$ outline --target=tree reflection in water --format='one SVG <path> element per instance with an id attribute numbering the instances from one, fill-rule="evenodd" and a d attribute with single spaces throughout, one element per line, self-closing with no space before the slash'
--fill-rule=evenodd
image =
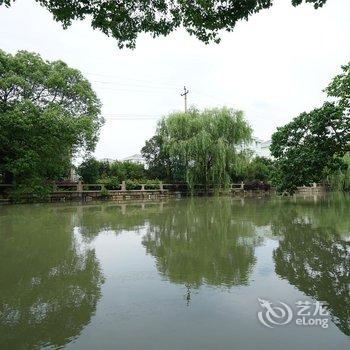
<path id="1" fill-rule="evenodd" d="M 256 262 L 255 249 L 268 237 L 279 237 L 279 245 L 273 253 L 276 273 L 306 294 L 318 300 L 327 302 L 334 322 L 344 334 L 350 335 L 350 305 L 349 286 L 350 261 L 349 232 L 350 228 L 349 197 L 332 197 L 321 199 L 251 199 L 241 200 L 229 198 L 197 198 L 170 202 L 128 205 L 111 203 L 82 206 L 21 206 L 1 209 L 0 216 L 1 225 L 0 238 L 0 349 L 17 349 L 38 348 L 48 345 L 62 347 L 80 334 L 82 330 L 90 321 L 100 297 L 103 277 L 95 252 L 88 243 L 105 230 L 119 234 L 124 231 L 131 231 L 142 234 L 142 243 L 148 253 L 154 257 L 158 271 L 171 282 L 183 285 L 185 304 L 190 304 L 192 291 L 204 285 L 228 288 L 239 285 L 249 285 L 252 271 Z"/>
<path id="2" fill-rule="evenodd" d="M 275 223 L 274 232 L 282 237 L 279 246 L 274 252 L 273 256 L 275 263 L 275 270 L 277 274 L 306 294 L 319 301 L 324 301 L 327 305 L 333 321 L 338 328 L 346 335 L 350 335 L 350 246 L 349 235 L 350 227 L 348 211 L 343 211 L 339 208 L 327 209 L 327 202 L 311 209 L 306 207 L 303 212 L 301 207 L 296 207 L 282 223 Z M 348 225 L 346 231 L 338 231 L 336 225 L 331 224 L 336 217 L 339 222 L 338 226 L 345 228 L 344 223 Z"/>
<path id="3" fill-rule="evenodd" d="M 49 208 L 45 207 L 41 210 L 36 207 L 26 206 L 19 206 L 15 215 L 7 216 L 4 208 L 1 219 L 2 225 L 0 236 L 0 330 L 1 338 L 0 349 L 35 349 L 45 346 L 62 347 L 74 338 L 78 336 L 82 330 L 90 321 L 91 317 L 95 312 L 97 302 L 100 297 L 100 291 L 103 278 L 94 250 L 82 244 L 73 233 L 73 223 L 72 219 L 75 209 Z"/>
<path id="4" fill-rule="evenodd" d="M 255 262 L 254 249 L 263 239 L 258 233 L 260 228 L 265 228 L 269 236 L 278 236 L 280 240 L 279 246 L 273 253 L 276 273 L 287 280 L 302 292 L 319 301 L 325 301 L 335 324 L 345 335 L 350 335 L 350 217 L 349 213 L 350 203 L 348 196 L 335 195 L 322 198 L 257 200 L 246 200 L 243 206 L 239 201 L 226 199 L 216 199 L 179 202 L 175 207 L 159 216 L 153 216 L 149 222 L 148 232 L 142 239 L 148 253 L 152 254 L 156 259 L 158 270 L 172 282 L 183 284 L 186 288 L 185 298 L 188 304 L 191 299 L 191 288 L 197 288 L 203 284 L 222 286 L 246 285 Z"/>
<path id="5" fill-rule="evenodd" d="M 244 285 L 248 284 L 250 273 L 255 262 L 254 248 L 260 241 L 255 234 L 255 226 L 253 222 L 240 219 L 235 214 L 235 209 L 240 207 L 236 202 L 224 200 L 216 197 L 209 200 L 195 200 L 180 201 L 170 210 L 163 211 L 163 215 L 152 217 L 149 221 L 147 232 L 143 239 L 143 243 L 148 253 L 152 254 L 156 259 L 158 270 L 172 282 L 184 284 L 187 290 L 198 287 L 203 284 L 215 286 L 223 286 Z M 190 299 L 188 291 L 186 299 Z"/>

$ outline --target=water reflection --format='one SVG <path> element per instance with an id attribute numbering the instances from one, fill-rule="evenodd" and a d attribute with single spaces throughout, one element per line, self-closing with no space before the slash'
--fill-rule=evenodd
<path id="1" fill-rule="evenodd" d="M 333 321 L 344 334 L 350 335 L 350 245 L 349 236 L 336 230 L 336 226 L 332 224 L 332 219 L 337 218 L 342 226 L 345 220 L 349 225 L 349 215 L 342 217 L 342 211 L 326 210 L 319 207 L 311 213 L 309 208 L 301 212 L 300 208 L 291 212 L 288 220 L 284 220 L 283 225 L 275 227 L 275 232 L 283 235 L 278 248 L 273 253 L 276 273 L 301 291 L 319 301 L 324 301 L 327 305 Z"/>
<path id="2" fill-rule="evenodd" d="M 155 261 L 157 270 L 161 276 L 172 284 L 183 285 L 183 296 L 187 305 L 191 304 L 194 290 L 198 291 L 203 286 L 219 287 L 218 292 L 239 286 L 258 289 L 251 277 L 257 263 L 256 248 L 264 245 L 267 238 L 275 239 L 277 247 L 273 252 L 273 264 L 277 275 L 310 297 L 327 302 L 334 322 L 344 334 L 350 335 L 350 239 L 350 196 L 332 196 L 323 198 L 289 199 L 268 199 L 198 198 L 156 203 L 126 204 L 108 203 L 102 204 L 50 206 L 23 206 L 2 208 L 0 215 L 0 349 L 31 349 L 45 346 L 62 347 L 78 336 L 94 315 L 97 303 L 103 296 L 101 290 L 104 280 L 101 266 L 94 249 L 95 240 L 105 232 L 117 236 L 126 231 L 133 232 L 142 237 L 143 257 L 145 252 Z M 124 288 L 124 301 L 133 303 L 128 297 L 129 284 L 118 284 Z M 133 250 L 126 259 L 137 259 Z M 118 245 L 118 240 L 111 240 L 112 244 Z M 119 295 L 116 286 L 113 295 Z"/>
<path id="3" fill-rule="evenodd" d="M 185 296 L 188 305 L 191 299 L 191 289 L 196 288 L 203 284 L 222 286 L 247 285 L 255 262 L 254 248 L 262 243 L 263 237 L 279 237 L 279 246 L 273 253 L 276 273 L 310 297 L 327 303 L 334 323 L 345 335 L 350 335 L 350 206 L 349 197 L 341 195 L 335 195 L 322 198 L 259 200 L 249 200 L 244 203 L 225 199 L 196 200 L 180 202 L 161 216 L 156 216 L 149 220 L 148 232 L 142 240 L 147 252 L 155 257 L 158 270 L 172 282 L 184 284 L 187 291 Z"/>
<path id="4" fill-rule="evenodd" d="M 76 224 L 81 228 L 81 233 L 86 241 L 90 241 L 104 231 L 113 231 L 116 235 L 120 234 L 123 230 L 130 231 L 139 232 L 152 217 L 162 215 L 164 202 L 151 202 L 147 203 L 141 203 L 119 204 L 111 203 L 104 205 L 98 204 L 94 204 L 86 206 L 81 206 L 77 208 L 77 216 Z M 169 209 L 172 207 L 171 202 L 167 204 Z"/>
<path id="5" fill-rule="evenodd" d="M 78 235 L 73 235 L 73 215 L 75 210 L 50 209 L 37 207 L 22 206 L 3 210 L 1 220 L 0 245 L 0 349 L 34 349 L 49 345 L 59 349 L 78 335 L 89 322 L 96 309 L 96 304 L 101 295 L 100 290 L 103 278 L 94 250 L 80 243 Z M 5 215 L 9 209 L 12 215 Z"/>
<path id="6" fill-rule="evenodd" d="M 219 198 L 214 198 L 210 200 L 191 200 L 178 202 L 171 210 L 165 210 L 161 216 L 152 217 L 149 221 L 147 232 L 143 239 L 143 243 L 148 253 L 152 254 L 156 259 L 158 270 L 172 282 L 184 284 L 187 289 L 205 284 L 220 286 L 247 285 L 255 261 L 254 248 L 261 240 L 255 233 L 255 224 L 251 221 L 238 219 L 234 214 L 233 201 L 223 201 Z"/>

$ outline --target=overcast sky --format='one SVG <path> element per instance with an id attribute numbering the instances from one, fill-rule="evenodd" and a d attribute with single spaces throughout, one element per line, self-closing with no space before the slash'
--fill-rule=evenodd
<path id="1" fill-rule="evenodd" d="M 312 6 L 305 4 L 296 8 L 292 7 L 291 0 L 277 0 L 273 7 L 239 23 L 233 33 L 222 33 L 222 43 L 205 45 L 181 29 L 167 37 L 153 39 L 146 35 L 139 36 L 135 50 L 118 49 L 116 42 L 91 28 L 88 21 L 76 22 L 65 31 L 59 23 L 54 22 L 50 13 L 32 0 L 17 0 L 11 8 L 0 7 L 0 48 L 12 54 L 21 49 L 40 53 L 43 58 L 50 60 L 61 59 L 71 66 L 80 70 L 91 82 L 103 104 L 103 114 L 106 118 L 95 153 L 97 158 L 122 158 L 139 152 L 145 141 L 153 135 L 159 118 L 173 111 L 183 109 L 183 99 L 180 95 L 184 85 L 189 89 L 189 104 L 202 108 L 224 105 L 243 110 L 256 136 L 264 140 L 269 139 L 277 126 L 283 125 L 301 112 L 319 106 L 325 97 L 322 91 L 334 75 L 340 71 L 340 66 L 350 61 L 350 0 L 329 0 L 323 8 L 316 11 Z"/>

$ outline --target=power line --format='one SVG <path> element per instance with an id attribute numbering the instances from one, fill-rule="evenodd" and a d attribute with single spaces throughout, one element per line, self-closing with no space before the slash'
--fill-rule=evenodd
<path id="1" fill-rule="evenodd" d="M 158 119 L 162 117 L 110 117 L 102 116 L 106 119 L 115 120 L 143 120 Z"/>
<path id="2" fill-rule="evenodd" d="M 84 72 L 87 74 L 93 76 L 102 77 L 102 79 L 95 80 L 94 78 L 91 82 L 95 84 L 95 88 L 99 90 L 114 91 L 121 93 L 146 94 L 155 94 L 159 95 L 160 91 L 164 94 L 168 94 L 178 88 L 178 85 L 161 82 L 157 82 L 149 80 L 136 78 L 102 74 L 89 72 Z M 152 120 L 160 119 L 163 116 L 155 116 L 152 114 L 123 114 L 111 113 L 109 114 L 104 114 L 105 120 L 124 120 L 129 121 Z M 217 105 L 221 104 L 226 105 L 222 99 L 222 96 L 218 97 L 210 94 L 202 90 L 196 89 L 192 89 L 195 95 L 205 100 L 206 97 L 213 101 Z M 185 114 L 188 109 L 188 100 L 187 96 L 189 92 L 185 86 L 183 91 L 180 95 L 184 97 L 184 102 Z"/>
<path id="3" fill-rule="evenodd" d="M 152 93 L 155 91 L 150 91 L 151 89 L 156 90 L 163 90 L 173 91 L 178 88 L 178 85 L 147 80 L 141 79 L 137 79 L 128 77 L 114 76 L 95 73 L 86 73 L 92 75 L 117 79 L 116 81 L 110 80 L 90 80 L 94 83 L 106 85 L 110 85 L 112 87 L 97 87 L 100 89 L 115 91 L 121 91 L 143 93 Z M 220 103 L 221 97 L 215 96 L 208 93 L 202 90 L 196 88 L 191 90 L 193 90 L 195 95 L 203 97 L 204 95 L 217 103 Z M 129 81 L 127 82 L 120 81 L 120 79 Z M 134 81 L 138 83 L 130 83 L 130 81 Z"/>
<path id="4" fill-rule="evenodd" d="M 145 121 L 154 120 L 158 120 L 158 118 L 104 118 L 107 119 L 109 121 Z"/>
<path id="5" fill-rule="evenodd" d="M 114 116 L 102 115 L 104 119 L 109 120 L 117 120 L 134 121 L 139 120 L 137 121 L 146 120 L 158 120 L 162 118 L 162 116 L 158 116 L 140 115 L 124 115 Z"/>
<path id="6" fill-rule="evenodd" d="M 113 88 L 107 87 L 101 86 L 103 87 L 96 87 L 96 89 L 103 90 L 111 91 L 126 92 L 138 93 L 155 94 L 155 93 L 159 94 L 160 92 L 160 90 L 168 94 L 169 92 L 164 91 L 164 89 L 156 90 L 158 89 L 153 89 L 147 88 L 147 90 L 143 89 L 138 89 L 140 88 L 135 89 L 129 88 Z M 174 90 L 175 92 L 175 89 Z"/>
<path id="7" fill-rule="evenodd" d="M 113 83 L 113 79 L 117 80 L 116 82 L 120 81 L 118 80 L 123 80 L 139 82 L 145 84 L 145 83 L 148 84 L 160 86 L 166 86 L 176 88 L 179 86 L 176 84 L 172 84 L 160 82 L 156 82 L 153 80 L 140 79 L 129 77 L 123 77 L 119 76 L 107 75 L 95 73 L 92 73 L 84 72 L 89 75 L 93 75 L 103 77 L 108 77 L 106 78 L 112 79 L 112 81 L 110 80 L 108 81 Z M 167 80 L 169 79 L 168 77 Z"/>
<path id="8" fill-rule="evenodd" d="M 151 114 L 133 114 L 125 113 L 127 114 L 121 113 L 105 113 L 102 115 L 109 117 L 155 117 L 159 115 Z"/>
<path id="9" fill-rule="evenodd" d="M 171 87 L 159 85 L 153 85 L 137 84 L 133 84 L 121 82 L 100 81 L 98 81 L 100 80 L 91 80 L 91 82 L 99 84 L 101 84 L 114 87 L 116 86 L 119 87 L 119 86 L 124 87 L 131 87 L 153 89 L 160 89 L 165 90 L 163 89 L 170 90 L 174 90 L 178 87 Z"/>

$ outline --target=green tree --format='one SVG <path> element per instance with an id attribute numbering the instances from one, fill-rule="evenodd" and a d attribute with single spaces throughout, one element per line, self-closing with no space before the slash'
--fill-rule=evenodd
<path id="1" fill-rule="evenodd" d="M 132 179 L 139 180 L 143 178 L 144 178 L 145 172 L 144 165 L 139 163 L 135 163 L 127 161 L 125 161 L 120 163 L 121 165 L 125 170 L 126 178 L 122 180 Z"/>
<path id="2" fill-rule="evenodd" d="M 144 165 L 127 161 L 116 161 L 112 162 L 104 161 L 99 161 L 92 157 L 85 160 L 79 165 L 78 169 L 78 173 L 82 179 L 86 183 L 95 183 L 104 180 L 104 182 L 109 183 L 111 180 L 114 184 L 126 180 L 140 180 L 144 178 L 145 174 L 145 170 Z"/>
<path id="3" fill-rule="evenodd" d="M 313 182 L 318 182 L 326 178 L 328 174 L 346 170 L 347 166 L 343 159 L 344 155 L 350 151 L 350 116 L 349 112 L 350 100 L 350 65 L 342 67 L 343 73 L 335 77 L 326 90 L 329 97 L 333 98 L 334 102 L 325 102 L 321 108 L 317 108 L 308 113 L 304 112 L 283 127 L 278 128 L 272 137 L 271 153 L 276 159 L 276 171 L 274 180 L 280 190 L 292 192 L 299 186 L 308 185 Z"/>
<path id="4" fill-rule="evenodd" d="M 149 33 L 154 37 L 162 35 L 166 36 L 177 28 L 183 26 L 190 35 L 194 35 L 200 40 L 206 43 L 213 40 L 217 42 L 221 41 L 218 35 L 219 30 L 232 31 L 239 20 L 248 20 L 249 16 L 273 5 L 273 0 L 236 0 L 232 1 L 220 0 L 195 0 L 191 1 L 173 0 L 134 0 L 116 1 L 96 0 L 92 1 L 80 0 L 71 1 L 53 0 L 34 0 L 46 8 L 53 14 L 55 20 L 62 23 L 65 29 L 75 20 L 82 20 L 87 17 L 91 19 L 91 24 L 94 29 L 99 29 L 105 34 L 116 39 L 119 47 L 135 47 L 135 42 L 139 33 Z M 304 2 L 313 4 L 316 9 L 324 5 L 327 0 L 291 0 L 294 7 Z M 0 5 L 10 6 L 15 0 L 0 0 Z"/>
<path id="5" fill-rule="evenodd" d="M 342 73 L 334 77 L 332 81 L 325 90 L 328 96 L 335 98 L 338 100 L 339 105 L 345 108 L 350 108 L 350 63 L 342 66 Z"/>
<path id="6" fill-rule="evenodd" d="M 244 176 L 245 180 L 251 181 L 252 180 L 257 180 L 267 182 L 271 180 L 272 174 L 274 170 L 274 166 L 273 161 L 267 158 L 258 156 L 258 157 L 253 158 L 247 165 Z"/>
<path id="7" fill-rule="evenodd" d="M 106 178 L 110 177 L 111 173 L 111 165 L 109 161 L 98 161 L 99 166 L 98 171 L 99 174 L 98 178 Z"/>
<path id="8" fill-rule="evenodd" d="M 220 109 L 216 108 L 212 109 L 208 109 L 201 112 L 194 108 L 190 109 L 188 113 L 174 113 L 165 118 L 158 124 L 157 135 L 161 138 L 162 146 L 169 159 L 172 176 L 173 179 L 186 181 L 193 188 L 194 184 L 204 184 L 206 188 L 211 187 L 217 188 L 226 186 L 230 180 L 231 167 L 240 156 L 235 147 L 242 142 L 250 140 L 251 134 L 251 129 L 245 120 L 242 112 L 229 109 L 225 107 Z"/>
<path id="9" fill-rule="evenodd" d="M 61 178 L 68 171 L 72 157 L 79 153 L 89 152 L 94 149 L 103 120 L 100 116 L 100 103 L 90 84 L 78 70 L 70 68 L 62 61 L 45 62 L 39 55 L 24 51 L 20 51 L 14 55 L 8 54 L 0 50 L 0 172 L 5 182 L 17 184 L 37 182 Z"/>
<path id="10" fill-rule="evenodd" d="M 328 179 L 332 189 L 339 191 L 346 190 L 344 191 L 349 191 L 350 189 L 350 154 L 346 154 L 343 159 L 343 160 L 347 167 L 347 169 L 339 169 L 336 171 L 329 174 Z"/>
<path id="11" fill-rule="evenodd" d="M 150 139 L 146 141 L 145 146 L 141 149 L 141 153 L 143 157 L 146 161 L 148 168 L 146 172 L 148 177 L 153 179 L 156 178 L 164 180 L 173 180 L 171 176 L 171 171 L 169 159 L 169 155 L 164 147 L 164 143 L 163 139 L 160 135 L 156 134 Z"/>
<path id="12" fill-rule="evenodd" d="M 120 162 L 122 161 L 117 161 L 110 164 L 110 174 L 112 177 L 116 177 L 119 181 L 131 180 L 131 179 L 135 180 L 139 180 L 145 177 L 145 169 L 143 164 L 126 161 Z"/>
<path id="13" fill-rule="evenodd" d="M 94 158 L 88 158 L 81 163 L 78 168 L 78 173 L 83 181 L 83 182 L 93 184 L 97 182 L 100 178 L 100 171 L 101 167 L 100 166 L 100 162 L 98 161 Z"/>

